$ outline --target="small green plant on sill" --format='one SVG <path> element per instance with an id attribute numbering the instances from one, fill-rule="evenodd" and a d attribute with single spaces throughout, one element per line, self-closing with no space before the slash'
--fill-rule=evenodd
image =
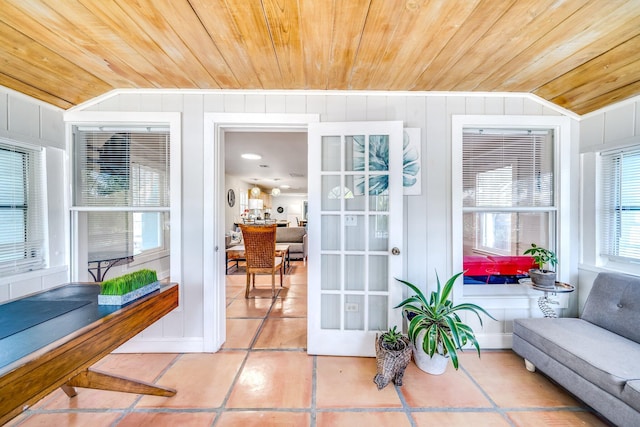
<path id="1" fill-rule="evenodd" d="M 551 270 L 556 266 L 558 261 L 555 253 L 545 248 L 538 246 L 534 243 L 532 243 L 530 248 L 523 252 L 526 255 L 530 255 L 534 258 L 534 263 L 538 265 L 539 270 L 544 271 L 544 266 L 548 264 Z"/>
<path id="2" fill-rule="evenodd" d="M 130 273 L 111 279 L 105 281 L 101 283 L 101 295 L 124 295 L 149 284 L 157 281 L 157 274 L 154 270 L 144 269 Z"/>

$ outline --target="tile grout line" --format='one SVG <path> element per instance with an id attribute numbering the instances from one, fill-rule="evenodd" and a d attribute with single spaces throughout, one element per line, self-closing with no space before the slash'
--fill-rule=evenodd
<path id="1" fill-rule="evenodd" d="M 403 411 L 407 417 L 409 422 L 412 427 L 417 427 L 417 426 L 414 419 L 412 415 L 411 409 L 407 402 L 403 393 L 401 389 L 402 386 L 396 385 L 395 382 L 393 384 L 400 400 L 402 407 Z"/>
<path id="2" fill-rule="evenodd" d="M 136 406 L 144 396 L 143 394 L 139 394 L 133 401 L 131 405 L 122 412 L 121 416 L 117 417 L 114 421 L 111 426 L 114 427 L 118 425 L 126 416 L 132 413 L 136 412 Z M 183 357 L 184 353 L 179 353 L 168 363 L 154 379 L 152 383 L 157 385 L 157 381 L 161 379 L 168 371 L 171 368 Z"/>
<path id="3" fill-rule="evenodd" d="M 460 366 L 460 367 L 470 380 L 480 391 L 483 396 L 489 401 L 493 408 L 505 421 L 509 423 L 510 426 L 515 427 L 516 426 L 504 410 L 500 407 L 497 404 L 484 389 L 464 366 Z"/>
<path id="4" fill-rule="evenodd" d="M 311 396 L 310 417 L 310 427 L 316 427 L 317 419 L 317 355 L 313 355 L 312 372 Z"/>

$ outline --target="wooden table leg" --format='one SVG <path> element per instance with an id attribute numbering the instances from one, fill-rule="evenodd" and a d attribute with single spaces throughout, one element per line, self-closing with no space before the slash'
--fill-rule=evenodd
<path id="1" fill-rule="evenodd" d="M 70 398 L 76 395 L 74 387 L 79 387 L 131 393 L 170 397 L 176 395 L 176 390 L 141 381 L 136 380 L 91 369 L 84 370 L 61 387 Z"/>

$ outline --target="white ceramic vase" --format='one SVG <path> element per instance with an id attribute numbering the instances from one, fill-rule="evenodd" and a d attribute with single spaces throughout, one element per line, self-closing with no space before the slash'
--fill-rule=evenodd
<path id="1" fill-rule="evenodd" d="M 415 346 L 412 343 L 414 360 L 419 369 L 433 375 L 440 375 L 445 372 L 449 361 L 449 357 L 443 356 L 435 352 L 432 358 L 424 351 L 421 345 Z M 419 334 L 417 342 L 421 343 L 424 336 L 424 332 Z"/>

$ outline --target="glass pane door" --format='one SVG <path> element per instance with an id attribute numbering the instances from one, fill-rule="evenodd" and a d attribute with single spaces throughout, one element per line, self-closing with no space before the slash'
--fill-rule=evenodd
<path id="1" fill-rule="evenodd" d="M 310 240 L 309 276 L 308 351 L 312 354 L 323 354 L 369 356 L 373 355 L 375 334 L 401 322 L 400 311 L 392 309 L 401 299 L 401 290 L 394 278 L 401 276 L 401 256 L 391 254 L 392 247 L 402 248 L 402 122 L 361 122 L 357 123 L 314 123 L 309 130 L 309 228 Z"/>

